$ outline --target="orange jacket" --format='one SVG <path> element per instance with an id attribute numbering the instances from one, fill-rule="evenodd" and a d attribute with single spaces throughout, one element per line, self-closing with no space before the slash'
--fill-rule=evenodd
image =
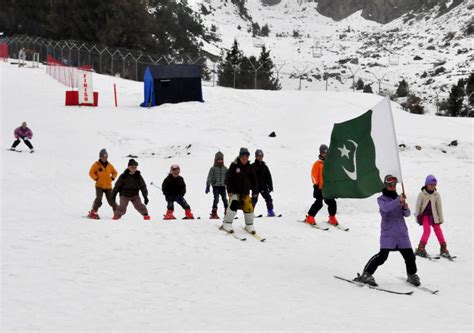
<path id="1" fill-rule="evenodd" d="M 323 170 L 324 164 L 323 160 L 318 159 L 313 165 L 311 173 L 312 180 L 313 184 L 318 186 L 320 190 L 323 186 Z"/>
<path id="2" fill-rule="evenodd" d="M 112 182 L 117 176 L 117 171 L 111 163 L 107 162 L 107 165 L 104 167 L 99 161 L 95 161 L 91 167 L 89 173 L 90 177 L 96 182 L 95 186 L 98 188 L 107 189 L 112 189 Z"/>

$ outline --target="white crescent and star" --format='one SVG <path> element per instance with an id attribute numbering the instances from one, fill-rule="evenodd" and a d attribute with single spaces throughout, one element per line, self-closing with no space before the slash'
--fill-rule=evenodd
<path id="1" fill-rule="evenodd" d="M 347 140 L 347 141 L 352 143 L 355 147 L 353 157 L 354 171 L 349 171 L 346 169 L 341 165 L 342 168 L 348 177 L 352 180 L 357 180 L 357 157 L 356 159 L 357 153 L 358 145 L 355 141 L 351 140 Z M 350 150 L 346 148 L 345 143 L 342 148 L 337 148 L 341 153 L 341 158 L 346 156 L 349 160 L 350 159 L 349 154 L 351 152 Z"/>

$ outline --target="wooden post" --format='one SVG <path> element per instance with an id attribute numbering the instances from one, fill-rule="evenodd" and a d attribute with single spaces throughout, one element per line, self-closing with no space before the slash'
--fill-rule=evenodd
<path id="1" fill-rule="evenodd" d="M 118 105 L 117 100 L 117 96 L 116 85 L 114 82 L 114 92 L 115 106 L 116 108 Z"/>

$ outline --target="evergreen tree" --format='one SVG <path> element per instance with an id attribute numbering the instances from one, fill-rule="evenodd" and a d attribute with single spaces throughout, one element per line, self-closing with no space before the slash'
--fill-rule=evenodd
<path id="1" fill-rule="evenodd" d="M 263 46 L 258 60 L 258 64 L 262 66 L 259 71 L 258 76 L 258 89 L 271 90 L 277 90 L 281 89 L 281 84 L 280 86 L 279 80 L 274 77 L 274 65 L 272 60 L 270 57 L 270 50 L 267 51 L 265 46 Z"/>
<path id="2" fill-rule="evenodd" d="M 265 24 L 261 29 L 261 36 L 268 37 L 269 35 L 270 30 L 268 24 Z"/>
<path id="3" fill-rule="evenodd" d="M 363 89 L 363 92 L 366 93 L 373 93 L 373 92 L 372 88 L 370 84 L 366 84 Z"/>
<path id="4" fill-rule="evenodd" d="M 397 89 L 396 94 L 399 97 L 407 97 L 409 93 L 409 89 L 408 84 L 403 78 L 402 82 L 401 80 Z"/>
<path id="5" fill-rule="evenodd" d="M 464 84 L 463 80 L 459 80 L 457 85 L 453 85 L 450 92 L 448 100 L 448 110 L 449 114 L 453 117 L 456 117 L 460 115 L 462 109 L 462 105 L 464 96 L 465 95 L 463 90 Z"/>
<path id="6" fill-rule="evenodd" d="M 466 95 L 469 96 L 469 104 L 471 108 L 474 107 L 474 71 L 473 74 L 472 72 L 467 80 L 465 91 L 466 89 Z"/>
<path id="7" fill-rule="evenodd" d="M 363 90 L 365 85 L 363 80 L 360 78 L 359 78 L 356 84 L 356 90 Z"/>
<path id="8" fill-rule="evenodd" d="M 234 87 L 234 70 L 236 75 L 235 81 L 237 88 L 237 83 L 238 75 L 240 75 L 240 66 L 242 62 L 243 58 L 243 54 L 239 47 L 238 41 L 234 40 L 233 44 L 230 50 L 228 50 L 225 56 L 225 59 L 219 63 L 217 71 L 218 77 L 218 85 L 228 87 Z"/>

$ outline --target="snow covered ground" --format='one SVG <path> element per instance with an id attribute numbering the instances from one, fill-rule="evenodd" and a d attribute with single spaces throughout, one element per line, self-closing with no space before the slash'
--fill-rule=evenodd
<path id="1" fill-rule="evenodd" d="M 38 69 L 19 68 L 5 63 L 0 63 L 1 159 L 2 301 L 1 305 L 2 331 L 150 331 L 154 330 L 325 331 L 471 331 L 473 327 L 472 273 L 473 169 L 473 120 L 410 115 L 392 104 L 399 141 L 407 146 L 400 154 L 408 200 L 412 207 L 427 174 L 432 173 L 439 178 L 439 191 L 443 197 L 446 223 L 443 227 L 450 251 L 459 257 L 456 262 L 416 260 L 423 285 L 440 290 L 439 296 L 417 291 L 411 296 L 393 295 L 354 286 L 332 278 L 337 274 L 351 279 L 378 250 L 379 218 L 375 196 L 364 200 L 338 200 L 340 221 L 351 228 L 350 232 L 316 230 L 295 221 L 303 218 L 313 200 L 310 170 L 320 144 L 328 143 L 333 123 L 343 121 L 360 114 L 377 103 L 381 97 L 372 94 L 296 91 L 243 91 L 221 88 L 204 87 L 204 103 L 189 103 L 146 109 L 138 107 L 143 97 L 140 83 L 94 74 L 94 88 L 100 92 L 99 108 L 63 107 L 65 88 Z M 206 177 L 216 151 L 224 151 L 226 165 L 234 158 L 241 146 L 263 150 L 275 182 L 274 202 L 281 219 L 256 219 L 256 230 L 268 239 L 263 244 L 252 238 L 241 243 L 216 229 L 220 222 L 207 220 L 213 198 L 204 193 Z M 187 200 L 201 220 L 164 222 L 160 218 L 165 211 L 165 201 L 159 190 L 150 186 L 150 221 L 144 221 L 132 207 L 120 221 L 111 221 L 112 211 L 106 204 L 100 209 L 101 221 L 94 221 L 82 218 L 90 208 L 94 194 L 94 185 L 87 173 L 102 147 L 107 149 L 112 162 L 120 172 L 125 169 L 129 154 L 138 155 L 139 167 L 146 181 L 161 183 L 172 163 L 179 163 L 188 186 Z M 394 252 L 374 276 L 382 287 L 405 291 L 415 289 L 396 278 L 405 275 L 402 257 Z M 37 151 L 33 154 L 6 151 L 13 141 L 12 131 L 25 120 L 34 132 L 33 143 Z M 418 243 L 422 231 L 413 218 L 407 220 L 413 245 Z M 119 92 L 119 108 L 113 108 L 112 87 L 116 81 Z M 439 250 L 433 234 L 427 248 L 432 254 Z M 322 222 L 327 216 L 324 207 L 316 219 Z M 265 213 L 262 199 L 257 206 L 256 213 Z M 451 148 L 447 144 L 456 138 L 459 145 Z M 234 223 L 236 230 L 243 220 L 242 216 Z M 272 130 L 278 135 L 274 138 L 267 137 Z"/>

